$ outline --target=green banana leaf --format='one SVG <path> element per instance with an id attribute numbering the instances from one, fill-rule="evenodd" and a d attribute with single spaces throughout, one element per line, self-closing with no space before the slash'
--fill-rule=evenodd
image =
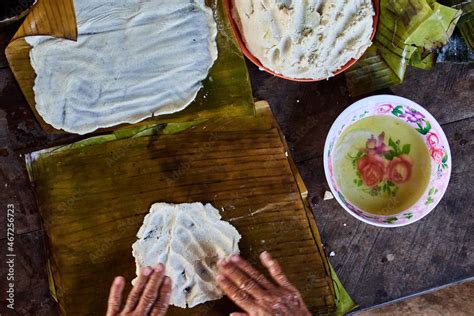
<path id="1" fill-rule="evenodd" d="M 346 77 L 347 83 L 350 93 L 354 96 L 385 88 L 394 85 L 401 83 L 400 79 L 378 51 L 378 48 L 373 44 L 365 53 L 363 57 L 346 72 Z"/>
<path id="2" fill-rule="evenodd" d="M 445 0 L 443 4 L 445 4 L 459 10 L 462 10 L 462 14 L 457 24 L 459 30 L 466 43 L 471 50 L 474 50 L 474 2 L 471 0 Z"/>
<path id="3" fill-rule="evenodd" d="M 436 61 L 436 54 L 432 51 L 419 47 L 417 47 L 417 48 L 414 52 L 411 59 L 410 60 L 410 66 L 411 66 L 422 69 L 427 70 L 431 69 L 434 65 Z"/>
<path id="4" fill-rule="evenodd" d="M 336 316 L 345 315 L 359 306 L 352 300 L 349 294 L 344 287 L 338 277 L 334 269 L 330 263 L 330 270 L 333 281 L 335 293 L 336 301 L 336 311 L 332 314 Z"/>
<path id="5" fill-rule="evenodd" d="M 429 56 L 431 51 L 447 43 L 461 14 L 460 10 L 448 7 L 431 0 L 381 0 L 380 7 L 380 17 L 377 31 L 373 44 L 355 65 L 346 72 L 346 77 L 349 89 L 353 96 L 367 93 L 401 83 L 404 77 L 407 65 L 411 65 L 428 70 L 434 62 L 434 56 Z"/>

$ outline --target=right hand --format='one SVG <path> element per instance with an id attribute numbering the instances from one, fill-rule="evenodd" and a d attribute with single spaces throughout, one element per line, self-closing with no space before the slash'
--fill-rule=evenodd
<path id="1" fill-rule="evenodd" d="M 260 256 L 261 262 L 268 270 L 274 282 L 269 281 L 246 261 L 239 256 L 235 255 L 218 262 L 219 274 L 216 279 L 220 287 L 231 300 L 243 309 L 244 313 L 233 313 L 232 316 L 262 316 L 273 315 L 284 316 L 289 315 L 310 316 L 311 314 L 307 308 L 299 292 L 288 280 L 284 274 L 278 262 L 272 258 L 268 252 L 263 252 Z"/>

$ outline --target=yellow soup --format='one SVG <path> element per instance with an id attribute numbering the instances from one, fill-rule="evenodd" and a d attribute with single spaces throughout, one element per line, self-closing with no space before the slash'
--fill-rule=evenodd
<path id="1" fill-rule="evenodd" d="M 417 202 L 426 189 L 430 178 L 431 163 L 429 153 L 420 134 L 406 123 L 398 119 L 388 116 L 372 116 L 358 121 L 346 129 L 341 135 L 336 145 L 333 161 L 335 178 L 340 190 L 347 200 L 364 211 L 380 215 L 390 215 L 404 211 Z"/>

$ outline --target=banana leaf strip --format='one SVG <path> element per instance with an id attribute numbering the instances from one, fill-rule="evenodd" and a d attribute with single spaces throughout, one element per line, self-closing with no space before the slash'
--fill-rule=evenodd
<path id="1" fill-rule="evenodd" d="M 408 64 L 425 70 L 431 68 L 434 62 L 434 55 L 430 55 L 430 51 L 445 45 L 448 41 L 461 14 L 460 10 L 448 7 L 431 0 L 381 0 L 379 24 L 373 44 L 355 65 L 346 72 L 346 77 L 350 93 L 354 96 L 367 93 L 402 83 Z"/>
<path id="2" fill-rule="evenodd" d="M 348 87 L 350 92 L 353 96 L 365 94 L 375 90 L 377 90 L 401 83 L 401 79 L 397 75 L 378 52 L 376 46 L 372 45 L 366 52 L 363 59 L 360 60 L 346 72 L 346 78 Z"/>
<path id="3" fill-rule="evenodd" d="M 412 66 L 420 69 L 427 70 L 432 69 L 436 61 L 436 54 L 435 52 L 418 47 L 413 54 L 411 59 L 410 62 L 410 66 Z"/>

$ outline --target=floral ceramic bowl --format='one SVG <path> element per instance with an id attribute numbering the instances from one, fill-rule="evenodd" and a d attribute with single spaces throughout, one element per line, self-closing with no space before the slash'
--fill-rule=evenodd
<path id="1" fill-rule="evenodd" d="M 363 99 L 349 106 L 336 120 L 332 126 L 326 140 L 324 151 L 324 165 L 326 178 L 333 194 L 339 203 L 345 210 L 358 219 L 369 224 L 382 227 L 399 227 L 415 222 L 430 213 L 440 201 L 446 190 L 449 182 L 451 171 L 451 154 L 447 139 L 441 127 L 431 114 L 422 107 L 412 101 L 401 97 L 388 95 L 379 95 Z M 420 134 L 429 152 L 431 164 L 431 172 L 428 186 L 418 201 L 405 210 L 395 215 L 376 215 L 365 211 L 355 206 L 345 198 L 336 182 L 333 167 L 336 143 L 345 129 L 363 118 L 380 115 L 389 116 L 404 121 Z M 393 189 L 394 182 L 403 181 L 403 177 L 407 175 L 408 164 L 403 155 L 405 150 L 410 150 L 409 146 L 405 146 L 393 143 L 385 146 L 384 134 L 367 141 L 367 149 L 375 153 L 379 145 L 394 149 L 384 154 L 390 161 L 386 177 L 388 178 L 383 186 L 383 190 L 389 192 Z M 356 161 L 358 168 L 366 168 L 367 164 L 371 163 L 371 168 L 369 173 L 361 175 L 361 182 L 373 182 L 378 180 L 377 164 L 366 158 Z M 394 168 L 402 171 L 391 174 L 390 170 L 392 163 Z M 397 157 L 391 157 L 396 152 Z"/>

